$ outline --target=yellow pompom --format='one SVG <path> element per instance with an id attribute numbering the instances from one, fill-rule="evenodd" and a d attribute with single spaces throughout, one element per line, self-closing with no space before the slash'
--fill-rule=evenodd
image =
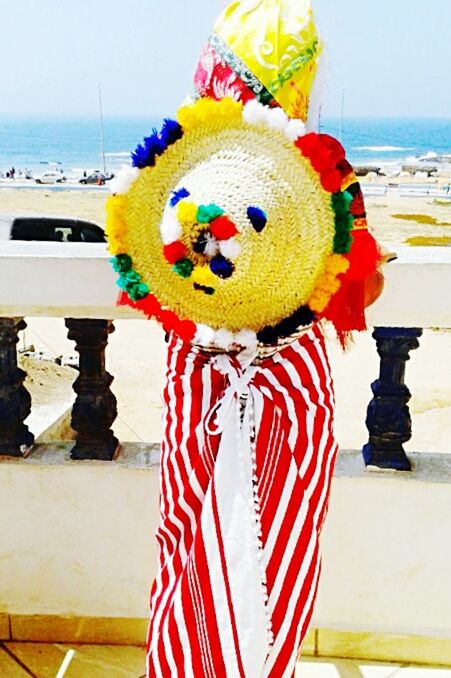
<path id="1" fill-rule="evenodd" d="M 204 123 L 217 118 L 219 111 L 219 103 L 209 98 L 201 98 L 193 105 L 193 110 L 199 123 Z"/>
<path id="2" fill-rule="evenodd" d="M 197 221 L 197 214 L 198 208 L 196 204 L 186 201 L 181 201 L 177 206 L 176 211 L 178 220 L 184 227 L 189 228 L 193 226 Z"/>
<path id="3" fill-rule="evenodd" d="M 125 252 L 125 248 L 122 242 L 116 238 L 115 238 L 111 236 L 108 239 L 108 249 L 111 254 L 114 255 L 120 254 Z"/>
<path id="4" fill-rule="evenodd" d="M 218 281 L 217 277 L 212 273 L 208 266 L 199 266 L 194 268 L 193 272 L 190 279 L 194 283 L 207 287 L 215 287 Z"/>
<path id="5" fill-rule="evenodd" d="M 222 118 L 228 120 L 238 119 L 242 118 L 243 106 L 241 103 L 234 100 L 230 97 L 226 97 L 220 101 L 219 106 L 219 111 Z"/>
<path id="6" fill-rule="evenodd" d="M 125 214 L 127 202 L 125 195 L 117 195 L 109 197 L 106 204 L 107 218 L 105 228 L 105 233 L 108 240 L 108 249 L 113 254 L 121 253 L 126 251 L 125 242 L 125 238 L 127 227 L 125 220 Z"/>
<path id="7" fill-rule="evenodd" d="M 188 105 L 180 108 L 177 112 L 176 118 L 179 123 L 185 131 L 189 131 L 195 127 L 197 123 L 197 119 L 196 115 L 193 111 L 193 106 Z"/>
<path id="8" fill-rule="evenodd" d="M 118 216 L 119 214 L 123 216 L 125 212 L 127 204 L 127 196 L 123 194 L 110 196 L 106 202 L 106 210 L 108 216 Z"/>
<path id="9" fill-rule="evenodd" d="M 234 101 L 231 97 L 227 97 L 219 101 L 206 97 L 197 100 L 195 103 L 181 107 L 177 113 L 177 120 L 185 131 L 189 131 L 201 124 L 212 122 L 222 119 L 227 120 L 240 119 L 242 115 L 243 105 L 239 102 Z"/>

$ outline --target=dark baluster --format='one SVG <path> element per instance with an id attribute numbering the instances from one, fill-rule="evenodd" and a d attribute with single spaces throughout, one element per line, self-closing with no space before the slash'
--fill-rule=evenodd
<path id="1" fill-rule="evenodd" d="M 73 408 L 71 426 L 77 433 L 76 442 L 71 453 L 72 460 L 86 459 L 111 460 L 118 448 L 118 441 L 110 428 L 117 416 L 117 401 L 110 389 L 113 378 L 105 369 L 105 351 L 108 341 L 108 335 L 114 331 L 112 320 L 66 319 L 65 323 L 69 330 L 68 337 L 76 342 L 76 349 L 79 354 L 79 375 L 73 387 L 77 395 Z"/>
<path id="2" fill-rule="evenodd" d="M 26 328 L 26 322 L 20 318 L 0 318 L 0 455 L 5 455 L 19 457 L 34 444 L 34 436 L 23 422 L 31 412 L 31 396 L 23 385 L 26 373 L 18 367 L 17 354 L 18 332 Z"/>
<path id="3" fill-rule="evenodd" d="M 406 471 L 411 470 L 411 464 L 404 451 L 403 444 L 410 440 L 412 432 L 411 418 L 408 403 L 412 395 L 404 382 L 406 361 L 410 359 L 409 352 L 419 347 L 418 339 L 422 334 L 422 329 L 384 328 L 376 328 L 373 334 L 381 360 L 379 379 L 372 384 L 373 398 L 368 407 L 366 424 L 370 434 L 369 441 L 363 448 L 364 464 L 382 468 Z"/>

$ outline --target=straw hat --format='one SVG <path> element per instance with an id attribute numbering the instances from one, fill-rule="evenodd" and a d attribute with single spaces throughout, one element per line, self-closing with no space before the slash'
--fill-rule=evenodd
<path id="1" fill-rule="evenodd" d="M 351 183 L 352 168 L 346 163 L 342 146 L 328 135 L 306 134 L 302 121 L 289 119 L 280 109 L 271 109 L 253 101 L 244 106 L 227 98 L 219 102 L 204 98 L 179 110 L 176 121 L 166 121 L 161 132 L 146 138 L 133 155 L 133 166 L 112 185 L 115 194 L 108 201 L 107 236 L 122 291 L 121 303 L 130 303 L 187 339 L 202 344 L 215 343 L 223 348 L 260 341 L 271 342 L 320 317 L 339 288 L 342 275 L 348 270 L 353 218 L 349 209 L 354 197 L 341 187 Z"/>

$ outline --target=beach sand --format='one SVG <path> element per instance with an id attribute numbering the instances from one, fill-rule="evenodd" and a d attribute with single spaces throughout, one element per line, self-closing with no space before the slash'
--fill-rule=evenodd
<path id="1" fill-rule="evenodd" d="M 115 377 L 112 388 L 118 399 L 119 417 L 113 427 L 121 441 L 137 441 L 156 442 L 160 440 L 162 407 L 161 394 L 164 381 L 164 365 L 165 349 L 162 331 L 154 322 L 134 321 L 116 321 L 116 332 L 111 336 L 107 352 L 107 368 Z M 451 350 L 451 332 L 426 330 L 419 350 L 412 353 L 407 368 L 406 382 L 412 392 L 411 410 L 413 419 L 413 437 L 406 447 L 408 451 L 451 452 L 451 390 L 447 367 Z M 366 408 L 371 397 L 370 384 L 378 375 L 379 361 L 370 332 L 357 336 L 354 346 L 344 354 L 336 344 L 331 343 L 331 355 L 335 377 L 337 398 L 337 435 L 342 448 L 359 448 L 368 440 L 365 425 Z M 451 204 L 428 198 L 405 198 L 390 190 L 386 196 L 366 198 L 369 221 L 379 240 L 392 249 L 404 244 L 410 238 L 448 238 L 451 245 Z M 84 218 L 103 224 L 106 193 L 91 190 L 55 192 L 44 188 L 39 190 L 0 189 L 0 212 L 39 212 Z M 24 342 L 53 356 L 74 354 L 73 344 L 68 341 L 63 319 L 29 318 Z M 60 377 L 58 370 L 42 372 L 42 385 L 34 383 L 33 396 L 41 403 L 52 390 L 52 381 Z M 135 358 L 130 360 L 131 348 Z"/>
<path id="2" fill-rule="evenodd" d="M 442 237 L 451 238 L 451 202 L 427 197 L 401 197 L 396 190 L 389 190 L 386 196 L 370 196 L 365 198 L 368 214 L 368 220 L 378 239 L 392 247 L 407 243 L 409 238 L 421 237 L 432 238 Z M 105 219 L 105 211 L 104 207 L 108 192 L 87 189 L 75 191 L 54 191 L 45 188 L 37 189 L 28 189 L 0 188 L 0 213 L 45 213 L 51 215 L 71 216 L 91 220 L 103 226 Z M 373 185 L 386 184 L 386 178 L 372 181 Z"/>

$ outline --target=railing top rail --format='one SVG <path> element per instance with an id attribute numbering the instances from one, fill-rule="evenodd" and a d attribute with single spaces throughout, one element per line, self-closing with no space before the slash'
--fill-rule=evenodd
<path id="1" fill-rule="evenodd" d="M 0 316 L 7 317 L 31 316 L 124 319 L 134 319 L 143 317 L 131 309 L 116 307 L 117 291 L 115 284 L 115 275 L 108 262 L 109 255 L 104 244 L 35 242 L 31 243 L 5 241 L 0 243 Z M 420 248 L 398 247 L 399 259 L 386 266 L 386 289 L 383 296 L 369 311 L 369 323 L 374 326 L 419 327 L 432 327 L 451 328 L 451 248 Z"/>

